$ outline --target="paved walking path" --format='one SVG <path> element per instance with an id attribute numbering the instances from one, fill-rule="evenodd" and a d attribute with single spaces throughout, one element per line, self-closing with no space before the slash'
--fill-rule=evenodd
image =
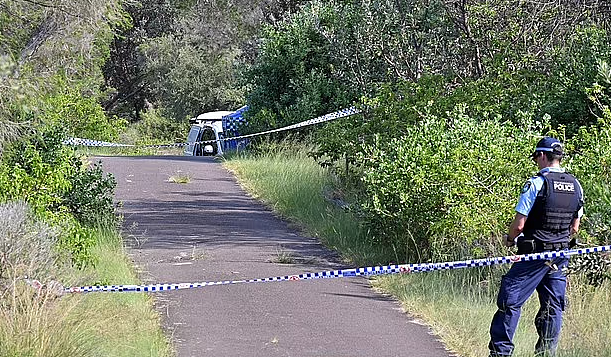
<path id="1" fill-rule="evenodd" d="M 134 261 L 142 271 L 141 277 L 145 283 L 175 283 L 260 278 L 342 268 L 335 255 L 312 238 L 301 235 L 263 206 L 247 196 L 234 179 L 215 159 L 207 157 L 103 157 L 104 168 L 114 174 L 118 183 L 116 199 L 123 202 L 124 225 Z M 162 316 L 164 328 L 173 340 L 179 357 L 194 356 L 258 356 L 333 357 L 448 356 L 442 345 L 421 325 L 402 312 L 396 302 L 371 290 L 365 277 L 291 282 L 243 284 L 159 293 L 155 295 L 156 305 Z M 190 184 L 168 183 L 170 176 L 191 176 Z M 289 254 L 294 258 L 294 264 L 279 264 L 274 261 Z"/>

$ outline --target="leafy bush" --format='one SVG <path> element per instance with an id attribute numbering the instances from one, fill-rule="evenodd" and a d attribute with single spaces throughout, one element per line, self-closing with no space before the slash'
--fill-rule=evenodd
<path id="1" fill-rule="evenodd" d="M 546 132 L 564 140 L 568 157 L 561 163 L 580 179 L 586 195 L 586 215 L 583 220 L 582 238 L 591 243 L 606 244 L 611 238 L 611 126 L 610 93 L 606 86 L 610 85 L 611 71 L 605 62 L 599 62 L 599 82 L 587 91 L 600 116 L 598 124 L 581 127 L 574 136 L 566 138 L 565 127 L 551 131 L 546 128 L 550 116 L 544 115 L 542 123 L 532 120 L 541 109 L 542 100 L 533 99 L 531 107 L 520 97 L 522 90 L 520 84 L 504 90 L 486 79 L 479 80 L 445 95 L 434 89 L 433 82 L 409 83 L 397 90 L 386 90 L 372 103 L 378 106 L 363 117 L 337 123 L 338 140 L 325 142 L 321 156 L 337 160 L 341 153 L 351 153 L 354 172 L 361 176 L 362 214 L 374 233 L 374 239 L 412 257 L 428 258 L 432 257 L 451 258 L 495 253 L 496 241 L 514 215 L 513 209 L 522 181 L 537 170 L 527 158 L 540 134 Z M 483 98 L 485 89 L 496 88 L 494 98 Z M 525 104 L 520 108 L 510 103 L 512 95 Z M 508 116 L 512 122 L 501 122 Z M 341 127 L 350 129 L 342 132 Z"/>
<path id="2" fill-rule="evenodd" d="M 577 175 L 584 189 L 586 198 L 586 215 L 584 224 L 588 237 L 583 237 L 596 243 L 607 244 L 611 241 L 611 187 L 609 183 L 611 179 L 611 111 L 609 105 L 611 101 L 611 70 L 605 61 L 599 61 L 598 66 L 598 78 L 600 82 L 587 89 L 588 96 L 600 114 L 598 125 L 583 126 L 577 132 L 567 143 L 567 148 L 569 155 L 566 166 Z"/>
<path id="3" fill-rule="evenodd" d="M 76 157 L 73 149 L 62 145 L 65 130 L 50 126 L 40 128 L 40 133 L 31 135 L 16 142 L 8 148 L 0 164 L 0 202 L 23 200 L 30 205 L 34 214 L 49 223 L 60 228 L 58 247 L 67 260 L 80 267 L 95 263 L 91 258 L 90 250 L 94 243 L 91 227 L 100 222 L 111 224 L 116 220 L 113 202 L 114 179 L 110 176 L 106 176 L 99 165 L 84 165 L 80 158 Z"/>
<path id="4" fill-rule="evenodd" d="M 567 166 L 575 173 L 583 187 L 586 199 L 586 215 L 583 225 L 593 243 L 603 243 L 611 241 L 611 188 L 609 184 L 611 177 L 611 127 L 608 123 L 601 126 L 584 127 L 569 141 L 567 146 L 571 153 Z"/>
<path id="5" fill-rule="evenodd" d="M 93 227 L 97 224 L 104 223 L 112 225 L 116 220 L 115 216 L 116 212 L 113 201 L 116 182 L 113 176 L 104 173 L 100 162 L 88 167 L 80 167 L 69 179 L 71 185 L 71 189 L 62 195 L 62 204 L 69 209 L 69 210 L 79 222 L 89 227 Z"/>
<path id="6" fill-rule="evenodd" d="M 59 253 L 61 262 L 67 263 L 77 268 L 82 268 L 95 265 L 96 261 L 91 249 L 96 245 L 95 228 L 84 226 L 76 220 L 70 215 L 65 214 L 60 216 L 55 220 L 54 225 L 60 228 L 61 232 L 58 238 L 55 248 Z"/>
<path id="7" fill-rule="evenodd" d="M 141 47 L 147 59 L 147 70 L 156 75 L 149 77 L 151 82 L 153 95 L 174 119 L 180 121 L 199 112 L 211 111 L 219 108 L 238 107 L 243 100 L 240 91 L 234 88 L 235 83 L 233 67 L 238 51 L 222 48 L 209 49 L 200 47 L 203 41 L 201 37 L 186 37 L 170 35 L 152 40 Z"/>
<path id="8" fill-rule="evenodd" d="M 61 131 L 51 130 L 39 134 L 35 134 L 16 142 L 8 148 L 2 159 L 0 167 L 0 201 L 6 201 L 23 199 L 29 204 L 37 215 L 43 216 L 60 210 L 63 195 L 71 188 L 69 177 L 76 171 L 73 165 L 74 160 L 70 158 L 71 150 L 61 144 Z"/>
<path id="9" fill-rule="evenodd" d="M 112 141 L 117 139 L 119 132 L 125 128 L 127 122 L 124 120 L 107 116 L 102 107 L 98 102 L 96 97 L 91 94 L 87 95 L 82 92 L 86 89 L 81 89 L 78 85 L 73 87 L 61 77 L 57 76 L 54 84 L 55 91 L 40 98 L 38 120 L 46 125 L 53 126 L 60 126 L 66 128 L 66 135 L 97 140 Z"/>
<path id="10" fill-rule="evenodd" d="M 128 126 L 121 136 L 121 142 L 140 144 L 163 143 L 168 143 L 183 142 L 189 130 L 189 125 L 187 120 L 178 121 L 169 119 L 162 110 L 153 108 L 143 112 L 140 116 L 141 120 Z"/>
<path id="11" fill-rule="evenodd" d="M 578 28 L 566 37 L 566 44 L 555 54 L 554 63 L 545 81 L 540 83 L 536 89 L 539 96 L 542 100 L 542 111 L 550 114 L 554 126 L 562 125 L 566 127 L 569 135 L 574 134 L 581 126 L 596 124 L 597 116 L 601 116 L 601 110 L 595 103 L 587 99 L 592 95 L 589 87 L 600 79 L 599 61 L 611 61 L 610 35 L 602 28 L 594 26 L 587 26 Z"/>
<path id="12" fill-rule="evenodd" d="M 254 63 L 245 72 L 246 81 L 251 88 L 248 97 L 249 109 L 247 113 L 249 122 L 249 130 L 255 131 L 285 126 L 335 110 L 351 102 L 356 97 L 347 85 L 342 84 L 334 73 L 334 64 L 332 59 L 333 49 L 321 28 L 338 19 L 331 6 L 317 2 L 306 6 L 289 20 L 274 27 L 269 26 L 265 28 L 262 35 L 264 39 L 261 43 L 260 52 Z"/>
<path id="13" fill-rule="evenodd" d="M 416 0 L 403 2 L 373 1 L 312 1 L 284 21 L 262 32 L 258 56 L 247 72 L 247 83 L 252 89 L 248 96 L 252 124 L 270 127 L 282 126 L 348 105 L 359 97 L 375 95 L 380 86 L 397 84 L 406 81 L 441 95 L 433 98 L 441 115 L 461 103 L 467 103 L 470 111 L 484 111 L 511 120 L 521 112 L 532 113 L 531 119 L 538 120 L 548 113 L 553 124 L 571 125 L 571 129 L 593 121 L 584 88 L 591 84 L 595 71 L 596 59 L 608 59 L 610 54 L 608 27 L 604 13 L 593 8 L 586 16 L 572 4 L 560 4 L 553 9 L 542 4 L 510 0 L 495 2 L 456 3 Z M 441 83 L 425 83 L 431 76 L 443 79 Z"/>
<path id="14" fill-rule="evenodd" d="M 375 239 L 386 245 L 390 245 L 410 258 L 433 258 L 444 259 L 459 256 L 479 256 L 495 253 L 501 233 L 505 232 L 513 213 L 515 202 L 525 178 L 536 171 L 528 157 L 534 144 L 537 128 L 525 125 L 521 128 L 494 120 L 479 121 L 464 114 L 466 107 L 459 106 L 444 117 L 429 115 L 416 124 L 408 128 L 400 138 L 384 141 L 376 141 L 358 155 L 358 161 L 362 163 L 365 194 L 361 203 L 363 217 L 371 227 Z"/>

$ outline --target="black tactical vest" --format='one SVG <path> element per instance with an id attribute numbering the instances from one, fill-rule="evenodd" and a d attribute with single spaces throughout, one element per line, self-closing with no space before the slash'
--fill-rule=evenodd
<path id="1" fill-rule="evenodd" d="M 570 224 L 582 205 L 582 192 L 574 176 L 567 173 L 549 171 L 543 174 L 539 173 L 544 179 L 544 183 L 536 198 L 533 206 L 529 214 L 523 231 L 525 239 L 533 239 L 542 243 L 568 243 L 570 238 Z"/>

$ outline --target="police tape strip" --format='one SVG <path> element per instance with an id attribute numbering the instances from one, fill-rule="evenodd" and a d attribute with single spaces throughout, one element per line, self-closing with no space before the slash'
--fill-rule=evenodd
<path id="1" fill-rule="evenodd" d="M 576 255 L 605 252 L 611 251 L 611 245 L 595 247 L 519 255 L 439 263 L 421 263 L 397 265 L 377 266 L 317 272 L 255 279 L 232 280 L 190 283 L 164 284 L 138 285 L 115 285 L 70 287 L 62 289 L 64 294 L 75 293 L 104 292 L 156 292 L 200 288 L 210 286 L 239 284 L 246 283 L 254 283 L 307 280 L 379 275 L 405 273 L 427 272 L 441 270 L 448 270 L 475 267 L 480 267 L 520 262 L 540 260 L 547 260 L 562 257 L 568 257 Z M 42 286 L 39 282 L 35 281 L 32 285 Z"/>
<path id="2" fill-rule="evenodd" d="M 330 121 L 350 116 L 361 113 L 362 112 L 355 107 L 350 107 L 312 119 L 308 120 L 292 125 L 281 128 L 266 131 L 257 133 L 222 139 L 223 140 L 232 140 L 243 139 L 266 134 L 290 130 L 303 127 L 321 123 Z M 214 141 L 208 141 L 213 143 Z"/>
<path id="3" fill-rule="evenodd" d="M 103 141 L 94 140 L 79 138 L 72 137 L 63 141 L 63 145 L 78 146 L 104 147 L 134 147 L 134 145 L 128 144 L 122 144 Z"/>
<path id="4" fill-rule="evenodd" d="M 217 140 L 211 140 L 188 143 L 159 144 L 147 145 L 142 145 L 124 144 L 102 141 L 79 138 L 71 138 L 67 139 L 63 142 L 65 145 L 95 147 L 126 147 L 155 148 L 180 147 L 189 145 L 213 143 L 219 141 L 226 141 L 244 139 L 267 134 L 291 130 L 312 125 L 326 122 L 346 117 L 361 113 L 362 112 L 355 107 L 351 107 L 327 114 L 311 119 L 295 124 L 284 127 L 256 133 L 233 137 L 221 138 Z"/>

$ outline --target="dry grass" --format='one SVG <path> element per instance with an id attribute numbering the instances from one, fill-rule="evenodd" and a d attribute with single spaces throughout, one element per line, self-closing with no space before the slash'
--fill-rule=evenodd
<path id="1" fill-rule="evenodd" d="M 94 355 L 97 342 L 92 333 L 91 327 L 86 320 L 78 319 L 73 312 L 79 303 L 78 298 L 65 298 L 58 300 L 55 294 L 43 291 L 39 294 L 32 287 L 17 282 L 9 296 L 4 296 L 0 310 L 0 356 L 83 356 Z"/>
<path id="2" fill-rule="evenodd" d="M 121 237 L 114 231 L 101 229 L 97 231 L 97 245 L 93 251 L 97 262 L 96 267 L 78 271 L 68 268 L 59 269 L 52 247 L 55 237 L 53 230 L 29 216 L 27 208 L 24 204 L 0 204 L 0 257 L 1 261 L 0 278 L 0 356 L 153 356 L 172 356 L 171 347 L 161 331 L 158 314 L 154 310 L 149 296 L 142 294 L 109 294 L 61 295 L 62 285 L 56 282 L 90 284 L 97 283 L 133 284 L 138 283 L 130 263 L 123 251 Z M 40 289 L 34 288 L 26 282 L 25 275 L 49 282 Z"/>
<path id="3" fill-rule="evenodd" d="M 397 297 L 406 311 L 419 317 L 432 327 L 433 331 L 440 336 L 449 349 L 461 356 L 471 357 L 488 355 L 489 329 L 493 314 L 496 310 L 495 299 L 498 286 L 498 281 L 488 281 L 488 277 L 494 279 L 503 272 L 503 268 L 495 268 L 490 275 L 481 275 L 472 271 L 460 271 L 421 273 L 409 275 L 379 277 L 374 284 L 378 289 L 388 292 Z M 571 278 L 571 286 L 566 297 L 569 302 L 565 315 L 557 357 L 582 357 L 611 356 L 611 347 L 608 343 L 611 339 L 611 283 L 595 288 L 576 278 Z M 524 306 L 519 326 L 514 339 L 516 346 L 514 357 L 532 356 L 537 335 L 533 322 L 539 306 L 535 293 Z"/>

